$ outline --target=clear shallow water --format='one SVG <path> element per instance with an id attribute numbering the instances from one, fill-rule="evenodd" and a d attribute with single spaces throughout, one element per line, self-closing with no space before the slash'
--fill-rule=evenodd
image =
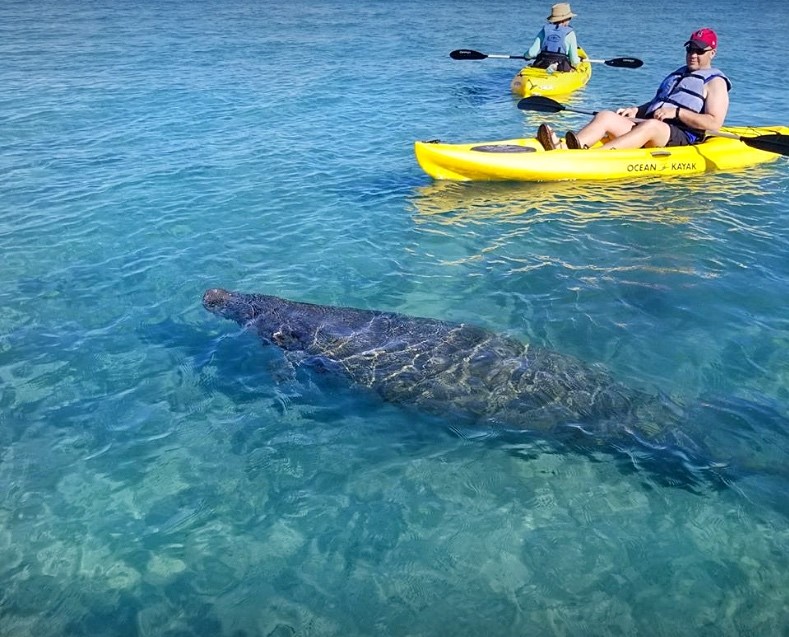
<path id="1" fill-rule="evenodd" d="M 789 625 L 786 601 L 789 541 L 786 482 L 758 470 L 728 488 L 695 493 L 614 458 L 556 452 L 535 441 L 457 436 L 449 423 L 387 406 L 335 382 L 286 374 L 276 354 L 200 307 L 203 289 L 217 285 L 319 303 L 347 305 L 474 323 L 608 367 L 622 381 L 698 408 L 699 422 L 721 431 L 718 442 L 733 455 L 775 467 L 785 461 L 789 395 L 788 267 L 789 167 L 785 159 L 741 174 L 605 185 L 433 184 L 418 168 L 410 148 L 414 139 L 485 140 L 532 134 L 540 120 L 516 110 L 506 87 L 518 64 L 501 61 L 454 63 L 446 54 L 455 47 L 519 54 L 533 35 L 547 8 L 510 3 L 294 4 L 96 3 L 4 3 L 0 9 L 0 128 L 0 247 L 3 255 L 0 330 L 0 631 L 3 635 L 134 635 L 599 634 L 783 634 Z M 761 3 L 772 20 L 756 25 L 750 8 L 726 1 L 708 15 L 702 5 L 575 5 L 580 42 L 595 58 L 637 54 L 647 63 L 640 71 L 599 68 L 573 102 L 587 109 L 640 101 L 675 63 L 680 44 L 694 27 L 711 23 L 722 38 L 718 62 L 734 81 L 730 124 L 788 123 L 784 88 L 726 45 L 759 29 L 779 43 L 789 22 L 784 2 Z M 582 120 L 564 114 L 555 121 L 560 130 Z M 642 43 L 641 51 L 611 41 Z"/>

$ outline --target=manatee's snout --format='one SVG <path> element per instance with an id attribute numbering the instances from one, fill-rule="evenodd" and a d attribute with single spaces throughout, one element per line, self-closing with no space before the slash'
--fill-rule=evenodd
<path id="1" fill-rule="evenodd" d="M 203 296 L 203 304 L 206 309 L 212 312 L 219 312 L 228 302 L 233 295 L 229 292 L 220 288 L 214 288 L 206 291 Z"/>
<path id="2" fill-rule="evenodd" d="M 203 306 L 209 311 L 221 317 L 233 320 L 242 325 L 255 318 L 257 314 L 257 308 L 253 298 L 248 295 L 236 292 L 229 291 L 219 288 L 213 288 L 206 291 L 203 296 Z"/>

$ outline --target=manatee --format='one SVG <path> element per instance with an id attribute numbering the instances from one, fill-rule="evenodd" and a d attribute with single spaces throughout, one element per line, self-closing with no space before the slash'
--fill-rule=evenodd
<path id="1" fill-rule="evenodd" d="M 319 305 L 289 300 L 273 296 L 208 289 L 203 296 L 204 307 L 215 314 L 232 320 L 256 333 L 263 343 L 278 346 L 293 365 L 342 376 L 352 385 L 376 392 L 383 400 L 440 415 L 453 425 L 487 426 L 502 431 L 532 432 L 539 437 L 567 441 L 583 440 L 587 450 L 624 453 L 636 463 L 666 451 L 676 462 L 696 468 L 713 466 L 703 447 L 677 427 L 679 407 L 663 396 L 631 388 L 619 382 L 601 365 L 592 364 L 472 325 L 411 316 L 391 312 Z"/>

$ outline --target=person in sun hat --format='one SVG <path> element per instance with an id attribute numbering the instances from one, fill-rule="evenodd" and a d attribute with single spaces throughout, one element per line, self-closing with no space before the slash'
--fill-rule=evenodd
<path id="1" fill-rule="evenodd" d="M 703 142 L 705 131 L 717 131 L 723 124 L 728 110 L 731 82 L 720 70 L 712 66 L 712 60 L 717 55 L 718 37 L 713 29 L 701 28 L 692 33 L 685 43 L 685 64 L 668 75 L 660 85 L 654 97 L 642 105 L 598 112 L 591 121 L 576 133 L 569 131 L 565 137 L 566 147 L 572 149 L 586 148 L 604 139 L 601 149 L 680 146 Z M 547 125 L 542 124 L 538 130 L 539 142 L 549 150 L 559 147 L 559 140 Z"/>
<path id="2" fill-rule="evenodd" d="M 570 25 L 571 19 L 577 16 L 571 10 L 570 3 L 559 3 L 552 6 L 551 13 L 547 18 L 547 22 L 539 32 L 530 48 L 524 55 L 527 59 L 534 59 L 533 67 L 540 68 L 547 68 L 552 67 L 559 71 L 570 71 L 580 64 L 580 59 L 575 31 Z"/>

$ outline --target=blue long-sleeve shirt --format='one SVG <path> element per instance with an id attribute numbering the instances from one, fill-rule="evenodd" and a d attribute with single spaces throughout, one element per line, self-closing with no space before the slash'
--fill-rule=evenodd
<path id="1" fill-rule="evenodd" d="M 581 61 L 578 51 L 577 39 L 574 31 L 570 31 L 567 35 L 564 42 L 568 57 L 572 66 L 577 67 Z M 529 59 L 535 59 L 542 49 L 542 46 L 545 39 L 545 28 L 543 27 L 525 55 Z"/>

